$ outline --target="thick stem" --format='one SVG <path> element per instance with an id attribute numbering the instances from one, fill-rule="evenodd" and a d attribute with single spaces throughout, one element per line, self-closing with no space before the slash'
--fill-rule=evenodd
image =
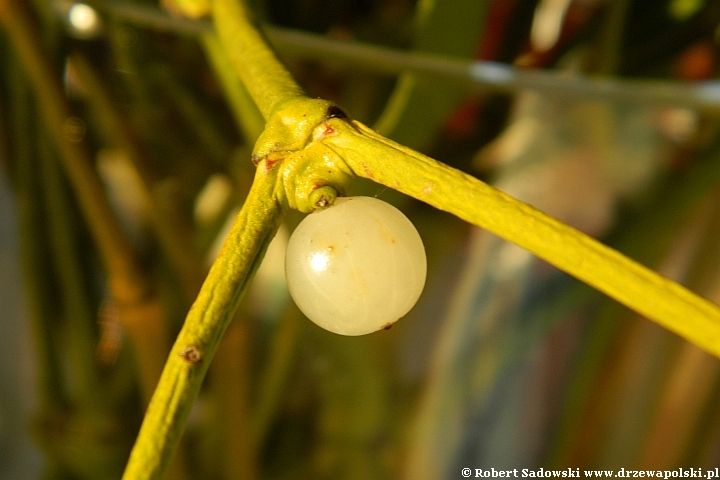
<path id="1" fill-rule="evenodd" d="M 285 206 L 278 188 L 278 168 L 267 170 L 264 162 L 259 165 L 255 180 L 242 209 L 216 261 L 212 267 L 173 347 L 151 401 L 123 478 L 127 480 L 156 479 L 163 478 L 179 440 L 192 405 L 199 391 L 211 360 L 240 300 L 259 265 L 267 247 L 279 227 Z"/>
<path id="2" fill-rule="evenodd" d="M 496 234 L 501 237 L 524 248 L 546 261 L 720 358 L 720 308 L 677 284 L 593 239 L 524 203 L 470 176 L 387 139 L 359 123 L 351 124 L 333 119 L 327 122 L 335 133 L 322 141 L 344 159 L 355 174 L 395 189 Z"/>
<path id="3" fill-rule="evenodd" d="M 267 44 L 263 36 L 256 27 L 244 2 L 240 0 L 213 0 L 213 18 L 218 35 L 235 69 L 266 120 L 283 103 L 304 96 L 303 91 Z"/>

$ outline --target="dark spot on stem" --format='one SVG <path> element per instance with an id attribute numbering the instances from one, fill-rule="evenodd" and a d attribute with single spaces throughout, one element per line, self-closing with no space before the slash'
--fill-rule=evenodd
<path id="1" fill-rule="evenodd" d="M 347 114 L 339 107 L 335 105 L 331 105 L 327 110 L 326 115 L 325 114 L 326 119 L 337 118 L 343 119 L 348 118 Z"/>
<path id="2" fill-rule="evenodd" d="M 388 330 L 392 328 L 393 323 L 389 323 L 385 325 L 382 328 L 382 330 Z"/>
<path id="3" fill-rule="evenodd" d="M 195 364 L 201 361 L 203 356 L 201 351 L 196 346 L 192 345 L 187 347 L 180 352 L 180 356 L 187 362 L 191 364 Z"/>

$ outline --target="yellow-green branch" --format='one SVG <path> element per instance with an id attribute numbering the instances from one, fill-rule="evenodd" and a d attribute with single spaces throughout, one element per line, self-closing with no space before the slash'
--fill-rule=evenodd
<path id="1" fill-rule="evenodd" d="M 466 220 L 524 248 L 557 267 L 720 358 L 720 308 L 677 284 L 580 232 L 470 176 L 389 140 L 357 122 L 350 124 L 337 120 L 328 121 L 337 133 L 322 140 L 346 161 L 355 174 L 388 186 Z"/>
<path id="2" fill-rule="evenodd" d="M 179 440 L 191 407 L 199 391 L 210 362 L 241 298 L 261 261 L 267 247 L 279 227 L 285 206 L 279 193 L 278 168 L 268 170 L 264 162 L 259 165 L 252 188 L 218 257 L 211 269 L 173 347 L 149 406 L 135 446 L 132 451 L 123 480 L 162 479 Z"/>
<path id="3" fill-rule="evenodd" d="M 213 15 L 218 35 L 228 55 L 238 74 L 266 120 L 282 104 L 290 100 L 303 96 L 303 92 L 287 70 L 278 60 L 274 53 L 268 46 L 263 36 L 254 25 L 250 14 L 244 2 L 235 0 L 213 0 Z"/>
<path id="4" fill-rule="evenodd" d="M 574 229 L 468 175 L 393 142 L 358 123 L 347 120 L 343 112 L 329 102 L 308 99 L 267 45 L 250 19 L 245 4 L 237 0 L 213 0 L 213 14 L 219 37 L 237 72 L 268 123 L 252 154 L 258 168 L 252 189 L 218 259 L 213 266 L 173 348 L 148 411 L 123 479 L 162 479 L 212 357 L 238 303 L 279 224 L 286 206 L 305 211 L 334 200 L 333 188 L 342 193 L 353 174 L 373 180 L 407 194 L 494 233 L 522 247 L 720 357 L 720 308 Z"/>

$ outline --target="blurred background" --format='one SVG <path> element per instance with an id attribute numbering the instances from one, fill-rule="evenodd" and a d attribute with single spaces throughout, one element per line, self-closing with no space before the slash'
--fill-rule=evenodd
<path id="1" fill-rule="evenodd" d="M 159 368 L 253 179 L 250 153 L 263 121 L 231 68 L 207 18 L 182 18 L 175 0 L 0 0 L 0 415 L 0 479 L 119 479 Z M 284 244 L 302 214 L 288 215 L 213 362 L 169 475 L 172 479 L 461 479 L 461 469 L 661 469 L 720 467 L 720 362 L 715 358 L 499 238 L 377 184 L 359 179 L 348 194 L 374 196 L 399 206 L 418 227 L 429 257 L 428 283 L 418 305 L 390 330 L 352 339 L 325 332 L 304 318 L 289 298 L 283 279 Z M 711 300 L 720 303 L 720 85 L 718 81 L 719 0 L 251 0 L 270 42 L 310 96 L 335 100 L 353 117 L 398 141 L 486 181 L 593 236 Z"/>

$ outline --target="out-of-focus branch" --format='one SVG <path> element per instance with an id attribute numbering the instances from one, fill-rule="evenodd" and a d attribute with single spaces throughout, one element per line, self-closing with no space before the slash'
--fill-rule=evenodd
<path id="1" fill-rule="evenodd" d="M 720 112 L 720 81 L 708 81 L 691 83 L 644 79 L 640 80 L 605 77 L 593 77 L 561 71 L 523 69 L 495 62 L 460 59 L 446 56 L 416 53 L 359 42 L 331 39 L 321 35 L 266 25 L 263 31 L 272 45 L 283 55 L 295 55 L 364 68 L 378 73 L 395 74 L 410 72 L 455 82 L 473 92 L 499 91 L 514 93 L 525 89 L 562 98 L 576 98 L 692 108 L 713 112 Z M 188 35 L 208 34 L 214 30 L 209 21 L 175 18 L 158 9 L 117 3 L 109 0 L 101 0 L 98 6 L 116 17 L 148 28 Z"/>
<path id="2" fill-rule="evenodd" d="M 64 95 L 59 73 L 55 71 L 39 37 L 35 34 L 39 29 L 34 23 L 25 3 L 18 0 L 7 0 L 0 3 L 0 24 L 8 35 L 33 89 L 52 140 L 60 156 L 65 173 L 69 179 L 91 233 L 99 251 L 107 273 L 109 286 L 120 319 L 133 341 L 137 354 L 142 386 L 147 398 L 153 389 L 162 367 L 169 342 L 165 330 L 165 323 L 160 300 L 124 232 L 109 202 L 101 180 L 94 166 L 90 152 L 81 135 L 69 132 L 68 128 L 78 123 Z"/>

